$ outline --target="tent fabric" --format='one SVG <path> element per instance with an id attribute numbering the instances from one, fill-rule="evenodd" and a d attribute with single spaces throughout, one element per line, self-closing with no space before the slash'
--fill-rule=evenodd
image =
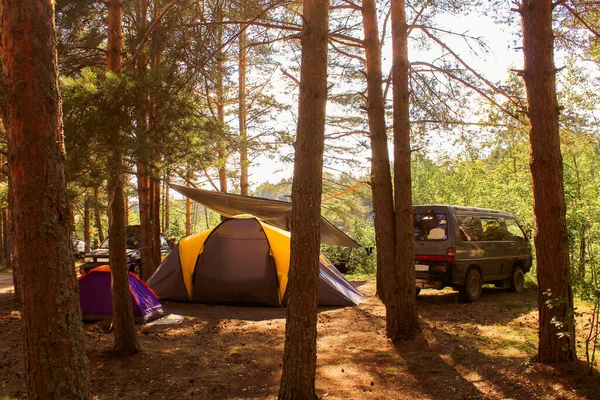
<path id="1" fill-rule="evenodd" d="M 79 277 L 80 304 L 84 320 L 92 321 L 112 318 L 112 298 L 111 275 L 109 266 L 100 266 Z M 145 323 L 161 317 L 165 314 L 164 309 L 158 300 L 156 295 L 148 285 L 140 280 L 137 276 L 129 271 L 129 283 L 132 302 L 133 313 L 135 322 Z"/>
<path id="2" fill-rule="evenodd" d="M 161 300 L 202 302 L 207 303 L 261 305 L 281 306 L 287 303 L 286 292 L 290 259 L 290 233 L 267 224 L 254 216 L 242 215 L 227 220 L 211 230 L 182 239 L 177 246 L 147 282 Z M 326 257 L 322 255 L 320 259 L 320 280 L 318 292 L 318 300 L 320 305 L 346 306 L 359 304 L 363 295 L 340 274 Z M 195 260 L 190 254 L 196 254 Z"/>
<path id="3" fill-rule="evenodd" d="M 291 216 L 292 207 L 292 203 L 275 200 L 211 191 L 171 184 L 172 188 L 183 195 L 207 207 L 225 217 L 230 218 L 240 214 L 251 214 L 261 219 L 270 225 L 289 231 L 290 229 L 289 224 Z M 322 243 L 347 247 L 361 247 L 358 243 L 344 233 L 323 217 L 321 217 L 320 225 L 321 239 Z"/>

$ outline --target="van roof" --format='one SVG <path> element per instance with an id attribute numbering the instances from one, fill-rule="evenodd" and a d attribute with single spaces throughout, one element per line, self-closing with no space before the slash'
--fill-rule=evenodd
<path id="1" fill-rule="evenodd" d="M 500 216 L 513 217 L 514 219 L 514 215 L 508 212 L 490 209 L 473 207 L 461 206 L 452 205 L 430 204 L 422 205 L 416 204 L 412 206 L 415 208 L 424 209 L 429 208 L 438 209 L 443 208 L 448 209 L 452 209 L 459 212 L 473 213 L 492 214 Z"/>

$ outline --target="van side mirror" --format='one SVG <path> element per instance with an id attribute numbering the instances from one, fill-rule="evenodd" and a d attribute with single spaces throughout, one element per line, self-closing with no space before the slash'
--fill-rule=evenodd
<path id="1" fill-rule="evenodd" d="M 531 240 L 532 238 L 532 231 L 531 229 L 527 229 L 526 231 L 526 235 L 527 239 Z"/>

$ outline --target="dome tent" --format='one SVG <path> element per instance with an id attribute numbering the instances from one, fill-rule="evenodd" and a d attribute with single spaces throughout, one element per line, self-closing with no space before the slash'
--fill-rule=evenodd
<path id="1" fill-rule="evenodd" d="M 286 292 L 290 259 L 290 233 L 270 225 L 251 215 L 240 215 L 226 220 L 212 229 L 182 239 L 147 282 L 161 300 L 202 302 L 207 303 L 261 305 L 281 306 L 286 304 Z M 362 298 L 362 294 L 343 277 L 325 256 L 320 256 L 320 279 L 318 291 L 318 305 L 340 306 L 357 305 Z"/>
<path id="2" fill-rule="evenodd" d="M 80 297 L 80 305 L 84 320 L 91 321 L 112 318 L 113 313 L 112 306 L 112 295 L 110 267 L 106 265 L 92 269 L 78 278 Z M 165 314 L 164 309 L 151 289 L 133 273 L 128 272 L 130 292 L 132 299 L 132 308 L 135 322 L 145 323 L 161 317 Z"/>

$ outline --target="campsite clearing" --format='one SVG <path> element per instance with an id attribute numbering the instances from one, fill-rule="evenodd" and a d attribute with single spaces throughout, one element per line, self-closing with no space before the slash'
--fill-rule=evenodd
<path id="1" fill-rule="evenodd" d="M 494 289 L 485 289 L 481 301 L 469 304 L 457 303 L 457 292 L 424 290 L 417 301 L 422 331 L 413 338 L 393 344 L 385 338 L 384 307 L 374 295 L 374 280 L 352 282 L 367 296 L 358 307 L 320 308 L 319 317 L 317 393 L 326 399 L 591 399 L 600 397 L 598 375 L 587 377 L 584 363 L 579 362 L 563 366 L 545 366 L 529 360 L 535 353 L 537 325 L 537 299 L 535 291 L 516 294 Z M 237 307 L 165 302 L 166 311 L 186 316 L 181 325 L 137 325 L 138 336 L 143 352 L 130 358 L 117 358 L 111 352 L 113 337 L 106 322 L 85 325 L 87 350 L 91 367 L 92 391 L 96 399 L 178 399 L 189 398 L 212 399 L 275 399 L 278 390 L 285 328 L 285 308 Z M 0 294 L 0 398 L 26 398 L 19 313 L 10 294 Z"/>

